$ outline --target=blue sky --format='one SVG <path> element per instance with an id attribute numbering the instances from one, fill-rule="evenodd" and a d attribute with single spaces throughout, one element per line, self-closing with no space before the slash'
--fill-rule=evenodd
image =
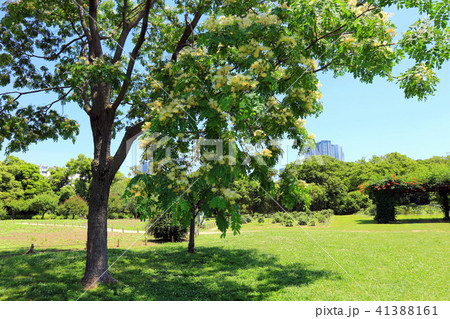
<path id="1" fill-rule="evenodd" d="M 319 75 L 322 85 L 324 112 L 317 118 L 308 118 L 306 128 L 317 136 L 316 142 L 326 138 L 342 146 L 345 154 L 346 161 L 354 161 L 364 157 L 369 158 L 373 155 L 382 155 L 392 152 L 398 152 L 415 159 L 422 159 L 434 156 L 446 156 L 450 149 L 450 144 L 447 139 L 450 135 L 450 66 L 448 62 L 438 73 L 440 80 L 436 94 L 424 102 L 405 99 L 403 93 L 395 83 L 390 83 L 385 79 L 376 79 L 373 84 L 362 84 L 351 76 L 333 78 L 330 73 Z M 65 113 L 80 123 L 80 133 L 75 144 L 68 141 L 46 141 L 30 147 L 28 152 L 11 154 L 32 163 L 63 167 L 67 161 L 82 153 L 92 158 L 93 146 L 88 117 L 75 105 L 67 105 L 63 108 Z M 387 10 L 394 13 L 393 20 L 398 28 L 398 34 L 406 29 L 418 16 L 414 11 L 398 12 L 394 10 Z M 126 175 L 129 171 L 129 166 L 136 164 L 139 158 L 139 150 L 135 144 L 121 169 Z M 279 168 L 298 157 L 288 148 L 287 154 L 280 163 Z M 118 146 L 119 141 L 113 141 L 112 151 Z M 32 102 L 28 96 L 23 102 Z M 399 65 L 398 70 L 404 69 L 405 65 Z M 0 161 L 6 157 L 1 152 Z M 57 106 L 57 110 L 62 110 L 61 106 Z"/>

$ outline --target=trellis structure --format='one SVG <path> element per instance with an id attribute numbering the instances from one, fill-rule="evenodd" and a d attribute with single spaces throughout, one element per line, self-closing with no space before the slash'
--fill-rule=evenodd
<path id="1" fill-rule="evenodd" d="M 395 220 L 395 207 L 398 201 L 399 196 L 406 194 L 430 192 L 435 192 L 439 195 L 441 205 L 444 213 L 444 220 L 450 221 L 449 211 L 450 211 L 448 196 L 450 192 L 450 184 L 445 184 L 443 185 L 438 185 L 431 187 L 426 187 L 406 189 L 397 189 L 393 188 L 389 189 L 381 189 L 371 192 L 375 200 L 376 207 L 376 213 L 375 220 L 380 223 L 386 223 Z"/>

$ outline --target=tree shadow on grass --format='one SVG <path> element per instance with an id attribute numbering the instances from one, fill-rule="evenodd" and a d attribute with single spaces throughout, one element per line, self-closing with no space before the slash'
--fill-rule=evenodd
<path id="1" fill-rule="evenodd" d="M 192 255 L 187 253 L 184 247 L 169 247 L 144 251 L 129 251 L 113 265 L 111 272 L 119 282 L 118 286 L 102 286 L 84 293 L 79 281 L 84 269 L 85 252 L 81 251 L 36 254 L 32 256 L 16 256 L 0 259 L 0 300 L 77 300 L 82 294 L 81 300 L 264 300 L 286 287 L 298 287 L 308 285 L 321 278 L 336 280 L 341 279 L 330 271 L 308 269 L 308 265 L 299 263 L 283 264 L 273 256 L 262 254 L 252 249 L 227 249 L 215 247 L 199 247 L 197 253 Z M 124 252 L 120 249 L 110 249 L 109 254 L 111 263 Z"/>

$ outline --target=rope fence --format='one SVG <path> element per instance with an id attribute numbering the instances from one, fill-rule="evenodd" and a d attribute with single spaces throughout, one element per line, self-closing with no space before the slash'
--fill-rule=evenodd
<path id="1" fill-rule="evenodd" d="M 20 219 L 14 220 L 0 220 L 0 224 L 16 224 L 38 226 L 68 227 L 75 227 L 80 228 L 87 229 L 87 220 L 72 220 L 74 221 L 66 220 L 30 220 Z M 119 233 L 132 233 L 141 234 L 145 233 L 147 226 L 145 225 L 138 226 L 130 225 L 126 225 L 118 223 L 112 223 L 107 225 L 108 232 Z M 198 226 L 200 230 L 208 230 L 216 228 L 216 224 L 214 220 L 204 221 L 204 223 Z"/>

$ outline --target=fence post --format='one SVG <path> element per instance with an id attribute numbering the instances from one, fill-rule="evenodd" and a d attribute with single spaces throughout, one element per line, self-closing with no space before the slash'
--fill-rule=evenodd
<path id="1" fill-rule="evenodd" d="M 117 246 L 118 247 L 120 247 L 120 239 L 118 239 Z"/>
<path id="2" fill-rule="evenodd" d="M 111 232 L 114 232 L 113 227 L 113 225 L 111 225 Z"/>
<path id="3" fill-rule="evenodd" d="M 124 227 L 122 227 L 122 231 L 124 234 L 125 230 Z"/>
<path id="4" fill-rule="evenodd" d="M 136 227 L 137 232 L 139 235 L 139 229 L 140 228 Z"/>
<path id="5" fill-rule="evenodd" d="M 145 244 L 147 247 L 147 237 L 145 237 Z"/>

